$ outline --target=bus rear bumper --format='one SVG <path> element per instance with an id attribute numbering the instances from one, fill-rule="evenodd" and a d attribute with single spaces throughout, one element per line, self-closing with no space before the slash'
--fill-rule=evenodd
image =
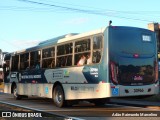
<path id="1" fill-rule="evenodd" d="M 159 85 L 157 84 L 153 84 L 151 85 L 137 86 L 119 86 L 119 96 L 133 96 L 148 95 L 154 95 L 159 93 Z"/>

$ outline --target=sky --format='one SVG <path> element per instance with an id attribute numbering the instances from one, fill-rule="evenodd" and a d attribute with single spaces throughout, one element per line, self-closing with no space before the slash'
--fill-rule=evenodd
<path id="1" fill-rule="evenodd" d="M 73 33 L 81 33 L 86 32 L 108 26 L 108 22 L 112 19 L 112 25 L 119 26 L 130 26 L 143 28 L 147 28 L 148 23 L 160 22 L 160 0 L 0 0 L 0 49 L 5 52 L 12 52 L 34 46 L 40 42 L 49 39 L 66 34 Z"/>

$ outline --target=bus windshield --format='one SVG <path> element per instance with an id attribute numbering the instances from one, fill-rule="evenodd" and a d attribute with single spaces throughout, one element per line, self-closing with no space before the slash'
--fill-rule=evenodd
<path id="1" fill-rule="evenodd" d="M 117 71 L 116 76 L 117 81 L 119 84 L 128 85 L 139 85 L 150 84 L 154 82 L 155 80 L 155 69 L 156 63 L 155 65 L 156 59 L 156 39 L 154 33 L 148 30 L 136 28 L 120 27 L 116 27 L 111 29 L 110 34 L 111 32 L 110 49 L 110 60 L 116 67 Z"/>

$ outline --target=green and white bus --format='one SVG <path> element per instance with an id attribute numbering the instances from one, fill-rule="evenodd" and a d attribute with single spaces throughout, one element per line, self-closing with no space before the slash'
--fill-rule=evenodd
<path id="1" fill-rule="evenodd" d="M 95 103 L 96 104 L 105 104 L 108 99 L 112 97 L 138 96 L 142 96 L 158 94 L 159 89 L 158 74 L 157 49 L 156 38 L 155 33 L 146 29 L 132 27 L 114 26 L 110 26 L 96 30 L 80 34 L 70 34 L 44 41 L 33 47 L 7 54 L 5 60 L 4 75 L 5 87 L 4 91 L 7 93 L 12 93 L 16 99 L 20 99 L 26 96 L 35 96 L 48 98 L 52 98 L 56 106 L 61 107 L 74 101 L 87 100 Z"/>

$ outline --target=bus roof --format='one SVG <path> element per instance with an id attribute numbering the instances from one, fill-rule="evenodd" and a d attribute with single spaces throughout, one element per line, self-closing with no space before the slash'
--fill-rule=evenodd
<path id="1" fill-rule="evenodd" d="M 105 27 L 95 30 L 83 33 L 78 34 L 76 33 L 72 33 L 60 36 L 47 40 L 41 42 L 35 46 L 25 49 L 17 51 L 10 53 L 10 55 L 18 54 L 26 52 L 34 51 L 39 50 L 43 48 L 46 48 L 54 45 L 57 44 L 70 41 L 81 38 L 85 38 L 85 37 L 101 33 L 102 33 L 109 27 Z M 129 28 L 144 29 L 142 28 L 132 27 L 128 26 L 111 26 L 116 29 L 117 28 Z M 151 30 L 145 29 L 146 30 L 150 31 Z"/>
<path id="2" fill-rule="evenodd" d="M 55 44 L 57 44 L 69 41 L 76 39 L 77 39 L 89 36 L 96 34 L 103 33 L 105 31 L 106 27 L 104 28 L 100 28 L 100 29 L 87 32 L 79 34 L 75 33 L 71 33 L 66 35 L 64 35 L 57 37 L 47 40 L 41 42 L 37 45 L 36 46 L 25 49 L 18 51 L 17 51 L 13 53 L 19 53 L 17 54 L 29 51 L 39 50 L 40 49 L 51 46 Z"/>

